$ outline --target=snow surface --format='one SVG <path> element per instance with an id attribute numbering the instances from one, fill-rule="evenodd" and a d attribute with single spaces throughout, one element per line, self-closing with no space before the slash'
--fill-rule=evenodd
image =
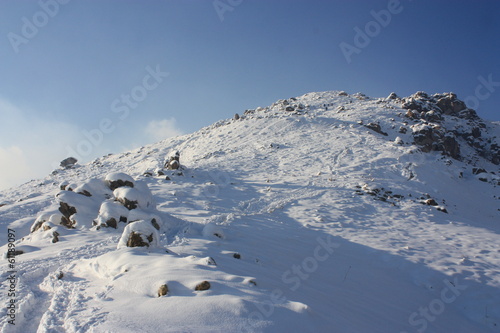
<path id="1" fill-rule="evenodd" d="M 1 240 L 7 241 L 7 228 L 15 230 L 17 248 L 26 252 L 15 257 L 16 281 L 16 326 L 9 324 L 5 306 L 0 311 L 1 332 L 500 332 L 500 188 L 495 182 L 500 168 L 475 154 L 472 148 L 462 147 L 463 162 L 436 153 L 422 153 L 412 142 L 412 131 L 398 133 L 405 113 L 398 100 L 368 98 L 361 94 L 349 95 L 337 92 L 313 93 L 247 112 L 238 119 L 222 120 L 193 134 L 177 137 L 122 154 L 105 156 L 87 164 L 59 171 L 47 177 L 0 193 Z M 151 231 L 150 222 L 154 217 L 161 226 L 155 247 L 143 248 L 117 247 L 124 231 L 133 229 L 133 223 L 117 229 L 91 227 L 94 219 L 123 213 L 99 182 L 111 173 L 124 173 L 112 179 L 133 176 L 134 189 L 144 194 L 146 185 L 153 194 L 135 198 L 154 205 L 150 210 L 131 210 L 127 219 Z M 58 201 L 63 198 L 88 208 L 77 213 L 78 227 L 70 230 L 58 224 Z M 151 176 L 163 168 L 165 155 L 174 150 L 179 151 L 183 172 L 164 170 L 166 176 Z M 30 233 L 30 227 L 42 212 L 53 228 Z M 485 121 L 487 134 L 495 141 L 500 137 L 500 124 Z M 88 196 L 59 189 L 63 182 L 74 188 L 108 194 Z M 2 260 L 2 289 L 8 290 L 8 261 Z M 467 122 L 445 115 L 444 126 L 468 126 Z M 484 168 L 488 172 L 488 182 L 480 181 L 472 167 Z M 387 136 L 376 133 L 362 124 L 378 123 Z M 208 281 L 212 287 L 204 291 L 194 290 L 201 281 Z M 158 287 L 168 285 L 168 295 L 157 297 Z M 284 111 L 289 104 L 301 105 L 301 111 Z M 52 243 L 50 233 L 55 230 L 60 234 L 58 242 Z M 438 206 L 421 204 L 432 197 Z M 2 305 L 12 299 L 2 292 Z M 0 250 L 7 252 L 6 243 Z"/>

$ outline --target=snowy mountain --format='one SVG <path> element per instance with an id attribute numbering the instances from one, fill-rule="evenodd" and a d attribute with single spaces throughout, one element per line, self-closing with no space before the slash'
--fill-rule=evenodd
<path id="1" fill-rule="evenodd" d="M 0 192 L 0 231 L 3 244 L 1 331 L 6 332 L 500 332 L 500 124 L 482 120 L 453 94 L 428 95 L 422 92 L 406 97 L 371 98 L 364 95 L 333 91 L 280 100 L 268 107 L 252 109 L 191 134 L 166 140 L 122 154 L 105 156 L 85 165 L 70 163 L 43 179 Z"/>

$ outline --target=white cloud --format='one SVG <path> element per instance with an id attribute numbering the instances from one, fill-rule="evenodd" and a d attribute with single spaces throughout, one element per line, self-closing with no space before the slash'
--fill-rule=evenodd
<path id="1" fill-rule="evenodd" d="M 119 130 L 102 136 L 100 144 L 90 143 L 89 139 L 78 126 L 52 118 L 40 116 L 40 112 L 24 107 L 18 107 L 0 96 L 0 190 L 21 184 L 32 179 L 45 177 L 58 167 L 61 160 L 72 155 L 74 151 L 79 152 L 78 147 L 84 141 L 91 146 L 89 154 L 74 157 L 81 158 L 79 162 L 83 164 L 89 160 L 109 152 L 119 152 L 125 147 L 141 146 L 143 142 L 152 143 L 171 137 L 183 134 L 176 126 L 175 118 L 151 121 L 146 126 L 139 137 L 126 135 L 130 129 L 124 130 L 125 135 Z M 138 144 L 134 144 L 133 140 L 139 140 Z M 85 128 L 86 132 L 93 131 Z"/>
<path id="2" fill-rule="evenodd" d="M 158 120 L 154 120 L 148 123 L 145 129 L 145 133 L 149 138 L 152 142 L 151 143 L 163 140 L 167 138 L 184 134 L 181 130 L 176 127 L 176 118 L 170 118 L 168 119 Z"/>
<path id="3" fill-rule="evenodd" d="M 66 155 L 66 147 L 69 143 L 76 142 L 78 133 L 76 126 L 56 120 L 41 118 L 36 111 L 21 108 L 0 97 L 0 190 L 9 187 L 18 185 L 31 179 L 45 177 L 53 170 Z"/>
<path id="4" fill-rule="evenodd" d="M 9 188 L 27 181 L 32 173 L 28 164 L 26 157 L 20 147 L 14 146 L 5 149 L 0 146 L 0 189 Z"/>

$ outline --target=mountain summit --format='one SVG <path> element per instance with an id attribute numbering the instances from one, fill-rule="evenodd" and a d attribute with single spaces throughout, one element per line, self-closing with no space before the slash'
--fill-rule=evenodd
<path id="1" fill-rule="evenodd" d="M 500 223 L 500 124 L 483 120 L 452 93 L 428 95 L 422 91 L 403 99 L 392 93 L 386 98 L 373 98 L 363 95 L 330 90 L 276 101 L 270 106 L 250 109 L 188 135 L 172 138 L 122 154 L 103 156 L 83 166 L 75 163 L 53 172 L 49 177 L 0 192 L 0 222 L 4 241 L 3 280 L 1 328 L 5 332 L 500 332 Z"/>

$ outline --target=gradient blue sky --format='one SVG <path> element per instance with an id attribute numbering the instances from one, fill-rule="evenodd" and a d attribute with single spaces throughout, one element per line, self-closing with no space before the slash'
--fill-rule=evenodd
<path id="1" fill-rule="evenodd" d="M 108 153 L 116 153 L 181 133 L 189 133 L 220 119 L 228 118 L 249 108 L 269 105 L 278 99 L 301 95 L 310 91 L 344 90 L 350 93 L 361 92 L 373 97 L 384 97 L 393 91 L 402 97 L 420 90 L 430 93 L 454 91 L 461 98 L 477 102 L 478 115 L 491 120 L 499 120 L 500 84 L 479 88 L 481 79 L 500 82 L 500 1 L 479 1 L 401 0 L 397 6 L 393 0 L 347 1 L 250 0 L 217 0 L 217 4 L 226 4 L 228 10 L 218 14 L 213 0 L 132 1 L 72 0 L 55 8 L 53 0 L 31 1 L 2 1 L 0 8 L 0 188 L 17 185 L 32 178 L 45 176 L 84 141 L 89 141 L 83 132 L 98 129 L 103 120 L 108 131 L 80 156 L 83 163 Z M 341 42 L 355 46 L 356 27 L 362 30 L 374 19 L 371 13 L 390 8 L 396 8 L 388 24 L 373 32 L 369 42 L 352 55 L 349 64 L 340 48 Z M 119 100 L 123 94 L 140 93 L 148 68 L 170 73 L 157 86 L 149 78 L 147 96 L 121 120 L 125 111 L 112 112 L 125 105 Z M 39 23 L 36 33 L 25 27 L 26 21 Z M 43 13 L 41 3 L 51 4 L 52 16 Z M 12 43 L 14 34 L 25 39 L 21 44 Z"/>

